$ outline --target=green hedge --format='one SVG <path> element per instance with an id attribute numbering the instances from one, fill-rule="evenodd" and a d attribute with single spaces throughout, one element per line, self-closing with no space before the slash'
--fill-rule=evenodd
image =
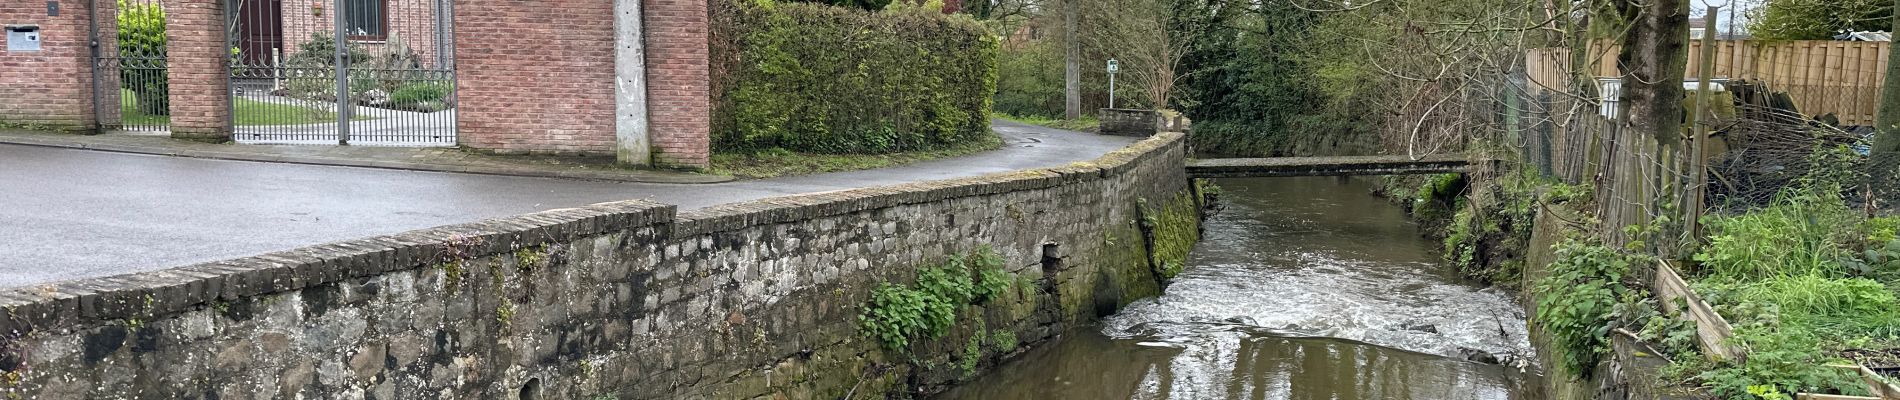
<path id="1" fill-rule="evenodd" d="M 883 153 L 942 148 L 990 135 L 988 119 L 996 86 L 997 39 L 969 18 L 918 10 L 867 11 L 822 5 L 746 0 L 731 0 L 716 18 L 716 36 L 714 53 L 722 65 L 715 65 L 714 150 L 721 152 L 740 152 L 774 148 L 817 153 Z"/>

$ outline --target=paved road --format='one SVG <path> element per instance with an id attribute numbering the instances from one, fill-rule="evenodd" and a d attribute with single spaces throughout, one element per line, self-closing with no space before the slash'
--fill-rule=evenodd
<path id="1" fill-rule="evenodd" d="M 309 245 L 557 208 L 636 198 L 679 205 L 684 209 L 783 195 L 986 174 L 1017 169 L 1056 166 L 1094 158 L 1133 141 L 1125 138 L 1062 131 L 999 121 L 994 125 L 1008 143 L 1004 149 L 960 158 L 930 161 L 893 168 L 707 185 L 641 184 L 212 160 L 6 145 L 0 145 L 0 277 L 0 288 L 156 269 L 243 256 Z"/>

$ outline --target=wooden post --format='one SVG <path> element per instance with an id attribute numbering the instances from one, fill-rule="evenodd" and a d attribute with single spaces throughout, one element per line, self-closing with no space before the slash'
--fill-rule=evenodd
<path id="1" fill-rule="evenodd" d="M 1685 225 L 1685 233 L 1688 241 L 1681 251 L 1692 254 L 1702 243 L 1700 219 L 1704 208 L 1707 178 L 1707 148 L 1706 141 L 1710 136 L 1709 124 L 1715 119 L 1710 114 L 1711 106 L 1710 81 L 1713 76 L 1716 49 L 1714 45 L 1713 34 L 1720 6 L 1709 6 L 1705 15 L 1705 26 L 1699 47 L 1698 76 L 1696 110 L 1689 117 L 1690 127 L 1694 133 L 1690 143 L 1689 175 L 1693 180 L 1684 183 L 1686 205 L 1682 211 Z"/>

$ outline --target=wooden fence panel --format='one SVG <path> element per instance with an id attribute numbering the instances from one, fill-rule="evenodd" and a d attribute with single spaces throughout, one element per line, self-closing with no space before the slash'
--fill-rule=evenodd
<path id="1" fill-rule="evenodd" d="M 1872 125 L 1891 42 L 1811 41 L 1718 41 L 1714 76 L 1718 78 L 1745 79 L 1766 82 L 1772 89 L 1788 92 L 1802 113 L 1810 115 L 1834 114 L 1846 125 Z M 1600 77 L 1620 77 L 1615 61 L 1619 46 L 1612 42 L 1601 41 L 1591 46 L 1590 68 Z M 1557 59 L 1568 63 L 1568 55 L 1561 49 L 1535 49 L 1536 58 Z M 1700 39 L 1689 42 L 1689 60 L 1699 59 Z M 1686 76 L 1696 76 L 1693 63 Z M 1550 75 L 1563 76 L 1562 71 Z"/>

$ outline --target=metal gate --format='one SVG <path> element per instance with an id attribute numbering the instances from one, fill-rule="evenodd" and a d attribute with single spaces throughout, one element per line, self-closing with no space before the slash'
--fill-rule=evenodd
<path id="1" fill-rule="evenodd" d="M 162 133 L 168 131 L 170 114 L 166 56 L 167 52 L 165 12 L 159 0 L 94 0 L 92 34 L 98 44 L 93 53 L 94 94 L 97 118 L 102 129 Z"/>
<path id="2" fill-rule="evenodd" d="M 455 144 L 455 94 L 451 20 L 452 0 L 226 0 L 231 54 L 233 140 L 243 143 L 380 145 L 385 146 L 451 146 Z"/>

